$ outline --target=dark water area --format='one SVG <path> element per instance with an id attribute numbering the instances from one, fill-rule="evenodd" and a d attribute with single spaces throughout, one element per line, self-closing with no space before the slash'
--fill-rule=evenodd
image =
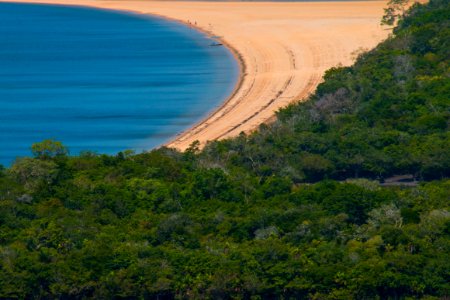
<path id="1" fill-rule="evenodd" d="M 71 155 L 86 150 L 110 154 L 127 149 L 132 149 L 140 152 L 160 145 L 197 122 L 219 105 L 232 92 L 238 76 L 238 65 L 230 52 L 224 47 L 210 47 L 212 40 L 199 32 L 178 23 L 154 17 L 78 7 L 0 3 L 0 164 L 9 166 L 16 157 L 29 156 L 31 144 L 49 138 L 61 141 L 69 147 Z"/>

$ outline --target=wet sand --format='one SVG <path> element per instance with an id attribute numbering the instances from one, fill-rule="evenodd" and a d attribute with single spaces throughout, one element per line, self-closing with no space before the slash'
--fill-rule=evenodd
<path id="1" fill-rule="evenodd" d="M 169 142 L 167 146 L 185 150 L 194 140 L 199 140 L 203 146 L 208 140 L 220 139 L 238 135 L 241 131 L 248 132 L 255 130 L 260 124 L 269 121 L 278 109 L 294 101 L 301 101 L 313 92 L 322 79 L 325 70 L 338 65 L 350 65 L 361 50 L 373 48 L 390 33 L 379 25 L 387 1 L 349 2 L 218 2 L 132 1 L 120 0 L 109 1 L 95 0 L 19 0 L 14 2 L 25 2 L 91 6 L 99 8 L 124 10 L 161 16 L 187 23 L 204 31 L 219 37 L 222 42 L 232 50 L 241 64 L 241 76 L 234 92 L 220 107 L 203 120 Z"/>

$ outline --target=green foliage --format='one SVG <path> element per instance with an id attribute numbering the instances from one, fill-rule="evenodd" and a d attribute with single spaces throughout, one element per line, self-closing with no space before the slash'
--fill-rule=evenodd
<path id="1" fill-rule="evenodd" d="M 394 25 L 405 16 L 406 7 L 410 0 L 390 0 L 388 3 L 388 7 L 384 9 L 385 14 L 383 15 L 381 23 L 383 25 Z"/>
<path id="2" fill-rule="evenodd" d="M 210 144 L 202 151 L 196 142 L 184 153 L 165 148 L 137 155 L 127 151 L 110 156 L 86 152 L 77 157 L 66 156 L 67 150 L 60 142 L 46 141 L 33 145 L 34 158 L 18 159 L 10 169 L 0 169 L 0 299 L 118 299 L 444 299 L 450 295 L 450 203 L 448 110 L 450 85 L 448 60 L 449 4 L 445 1 L 436 0 L 425 6 L 416 5 L 400 23 L 393 37 L 369 53 L 362 55 L 353 67 L 331 69 L 326 73 L 324 82 L 307 103 L 292 104 L 278 113 L 278 121 L 260 127 L 260 132 Z M 389 185 L 388 176 L 410 173 L 421 182 Z"/>
<path id="3" fill-rule="evenodd" d="M 59 156 L 63 156 L 68 154 L 68 151 L 66 147 L 62 145 L 62 143 L 58 141 L 50 140 L 44 140 L 44 141 L 37 143 L 33 144 L 31 148 L 33 155 L 37 158 L 43 159 L 47 159 Z"/>

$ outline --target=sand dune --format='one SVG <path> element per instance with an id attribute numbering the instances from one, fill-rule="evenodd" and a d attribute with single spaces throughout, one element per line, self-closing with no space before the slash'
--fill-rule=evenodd
<path id="1" fill-rule="evenodd" d="M 204 120 L 166 144 L 183 150 L 197 139 L 203 144 L 207 141 L 229 137 L 253 130 L 273 116 L 275 111 L 293 101 L 302 100 L 313 91 L 320 82 L 325 70 L 333 66 L 351 64 L 355 57 L 355 52 L 373 47 L 390 33 L 379 25 L 387 1 L 346 2 L 195 2 L 104 0 L 48 0 L 36 1 L 19 0 L 13 2 L 29 2 L 84 5 L 102 8 L 126 10 L 158 15 L 185 22 L 196 23 L 200 29 L 222 37 L 223 42 L 233 50 L 242 63 L 242 74 L 240 82 L 231 96 L 222 106 Z"/>

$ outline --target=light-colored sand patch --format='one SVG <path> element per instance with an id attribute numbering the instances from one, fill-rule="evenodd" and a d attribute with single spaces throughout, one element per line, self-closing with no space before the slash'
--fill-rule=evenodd
<path id="1" fill-rule="evenodd" d="M 386 37 L 390 33 L 379 25 L 387 1 L 347 2 L 190 2 L 116 0 L 112 1 L 92 0 L 19 0 L 13 2 L 28 2 L 91 6 L 101 8 L 125 10 L 158 15 L 185 22 L 196 23 L 199 28 L 222 37 L 223 41 L 232 48 L 242 61 L 244 66 L 240 84 L 230 98 L 218 109 L 208 117 L 167 144 L 169 146 L 184 150 L 194 141 L 199 140 L 203 145 L 206 141 L 235 136 L 242 132 L 249 132 L 273 117 L 275 111 L 293 101 L 305 99 L 319 84 L 325 70 L 338 65 L 350 65 L 354 59 L 354 53 L 360 49 L 370 49 Z"/>

